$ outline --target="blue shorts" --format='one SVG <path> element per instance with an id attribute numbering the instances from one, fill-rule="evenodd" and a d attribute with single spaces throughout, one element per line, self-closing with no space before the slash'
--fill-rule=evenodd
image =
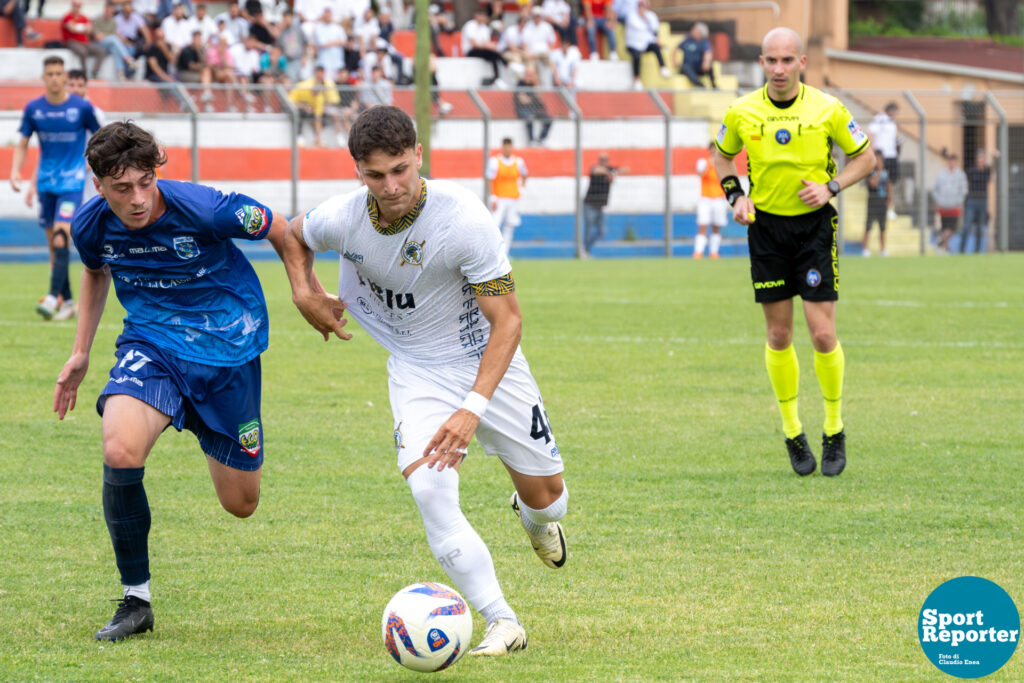
<path id="1" fill-rule="evenodd" d="M 39 226 L 44 229 L 52 227 L 57 222 L 70 223 L 75 212 L 82 202 L 82 190 L 74 192 L 56 193 L 42 192 L 38 193 L 39 209 Z"/>
<path id="2" fill-rule="evenodd" d="M 261 393 L 261 366 L 259 356 L 243 365 L 232 367 L 211 366 L 178 359 L 149 344 L 127 340 L 116 349 L 117 362 L 110 372 L 110 378 L 97 401 L 97 410 L 102 417 L 107 395 L 121 394 L 133 396 L 172 418 L 171 424 L 180 432 L 184 428 L 196 434 L 204 453 L 221 463 L 238 470 L 253 471 L 261 467 L 263 460 L 263 435 L 260 415 Z"/>

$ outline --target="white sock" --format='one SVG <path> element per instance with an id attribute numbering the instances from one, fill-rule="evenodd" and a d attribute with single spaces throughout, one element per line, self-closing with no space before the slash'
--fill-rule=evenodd
<path id="1" fill-rule="evenodd" d="M 718 255 L 720 246 L 721 244 L 722 238 L 720 233 L 713 233 L 710 238 L 710 242 L 709 251 L 711 255 Z"/>
<path id="2" fill-rule="evenodd" d="M 496 577 L 493 562 L 486 545 L 469 523 L 460 509 L 458 488 L 459 476 L 455 470 L 448 468 L 440 472 L 422 465 L 408 477 L 407 481 L 422 516 L 429 546 L 439 563 L 455 586 L 470 604 L 480 612 L 499 603 L 500 612 L 508 611 L 514 619 L 514 613 L 504 600 L 502 591 Z"/>
<path id="3" fill-rule="evenodd" d="M 563 483 L 563 490 L 558 499 L 546 508 L 540 510 L 536 510 L 524 504 L 520 497 L 519 504 L 523 526 L 529 534 L 537 535 L 543 532 L 549 523 L 561 520 L 565 515 L 567 510 L 568 492 Z"/>
<path id="4" fill-rule="evenodd" d="M 124 585 L 124 597 L 131 595 L 147 602 L 151 602 L 150 583 L 151 582 L 147 581 L 142 584 L 132 586 Z"/>
<path id="5" fill-rule="evenodd" d="M 499 619 L 510 619 L 514 621 L 518 621 L 515 613 L 504 599 L 505 598 L 501 598 L 479 610 L 481 614 L 485 619 L 488 625 Z"/>
<path id="6" fill-rule="evenodd" d="M 694 243 L 694 255 L 702 255 L 708 242 L 708 237 L 704 234 L 699 234 L 699 233 L 695 236 Z"/>

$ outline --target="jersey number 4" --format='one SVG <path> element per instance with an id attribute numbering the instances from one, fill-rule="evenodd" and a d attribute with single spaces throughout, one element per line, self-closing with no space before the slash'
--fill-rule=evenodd
<path id="1" fill-rule="evenodd" d="M 551 432 L 550 423 L 545 412 L 540 404 L 535 404 L 532 409 L 532 422 L 530 436 L 536 440 L 543 438 L 546 444 L 551 441 Z"/>
<path id="2" fill-rule="evenodd" d="M 123 369 L 128 362 L 135 361 L 127 367 L 129 372 L 136 372 L 141 369 L 144 365 L 152 360 L 152 359 L 141 353 L 133 349 L 129 349 L 122 359 L 118 367 Z"/>

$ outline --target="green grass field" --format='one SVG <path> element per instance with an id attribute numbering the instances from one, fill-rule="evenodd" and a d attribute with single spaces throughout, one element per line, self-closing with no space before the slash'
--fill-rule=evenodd
<path id="1" fill-rule="evenodd" d="M 694 262 L 687 260 L 516 262 L 514 266 L 525 322 L 523 342 L 567 466 L 569 563 L 552 572 L 537 560 L 506 502 L 512 488 L 502 467 L 473 444 L 463 470 L 462 507 L 491 550 L 506 595 L 530 633 L 529 650 L 497 661 L 463 660 L 439 677 L 476 681 L 938 681 L 950 679 L 926 659 L 916 637 L 918 612 L 931 590 L 952 577 L 977 574 L 997 582 L 1024 608 L 1021 484 L 1024 479 L 1024 254 L 961 258 L 843 259 L 839 328 L 847 360 L 844 408 L 850 464 L 838 480 L 791 473 L 763 360 L 763 321 L 752 299 L 746 259 Z M 395 466 L 384 353 L 359 329 L 353 341 L 323 343 L 293 308 L 281 264 L 258 263 L 271 314 L 271 347 L 263 357 L 266 451 L 261 506 L 253 518 L 239 521 L 220 509 L 194 436 L 168 431 L 147 462 L 146 486 L 154 520 L 150 539 L 156 631 L 126 642 L 100 645 L 91 635 L 110 618 L 120 588 L 101 508 L 100 424 L 93 402 L 107 375 L 122 314 L 111 295 L 76 411 L 61 424 L 51 411 L 53 383 L 73 343 L 73 323 L 42 323 L 32 309 L 46 281 L 46 265 L 0 265 L 0 426 L 0 680 L 95 681 L 329 681 L 412 680 L 419 675 L 396 666 L 380 642 L 380 615 L 391 594 L 410 582 L 447 579 L 430 554 L 415 506 Z M 801 364 L 801 417 L 817 452 L 823 408 L 802 316 L 798 316 L 797 349 Z M 1019 653 L 989 681 L 1024 680 L 1024 654 Z M 325 283 L 337 282 L 333 261 L 317 266 Z"/>

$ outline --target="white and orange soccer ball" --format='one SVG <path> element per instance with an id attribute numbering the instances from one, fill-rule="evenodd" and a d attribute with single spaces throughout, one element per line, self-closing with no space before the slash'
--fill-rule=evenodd
<path id="1" fill-rule="evenodd" d="M 382 620 L 382 635 L 386 648 L 395 661 L 410 669 L 421 672 L 431 672 L 443 670 L 458 661 L 469 647 L 473 628 L 472 617 L 468 605 L 457 591 L 441 583 L 426 582 L 409 585 L 394 595 L 385 608 Z"/>

